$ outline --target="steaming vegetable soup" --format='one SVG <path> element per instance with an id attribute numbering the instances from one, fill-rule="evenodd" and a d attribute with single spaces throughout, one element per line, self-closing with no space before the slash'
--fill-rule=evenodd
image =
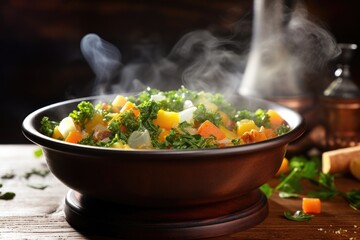
<path id="1" fill-rule="evenodd" d="M 110 102 L 100 102 L 95 105 L 87 101 L 82 101 L 67 117 L 58 121 L 43 116 L 40 130 L 43 134 L 69 143 L 126 149 L 194 149 L 222 147 L 246 144 L 267 140 L 288 132 L 290 128 L 284 119 L 274 110 L 259 109 L 254 112 L 247 110 L 240 110 L 231 105 L 221 94 L 191 91 L 183 87 L 179 89 L 167 92 L 154 89 L 148 89 L 135 96 L 126 96 L 118 95 Z"/>

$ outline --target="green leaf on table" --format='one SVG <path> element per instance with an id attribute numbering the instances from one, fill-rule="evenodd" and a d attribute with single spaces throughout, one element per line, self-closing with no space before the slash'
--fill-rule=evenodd
<path id="1" fill-rule="evenodd" d="M 43 190 L 47 188 L 48 186 L 49 185 L 38 183 L 36 184 L 28 184 L 27 186 L 34 189 Z"/>
<path id="2" fill-rule="evenodd" d="M 11 170 L 11 172 L 5 173 L 5 174 L 1 176 L 1 179 L 12 179 L 16 176 L 15 175 Z"/>
<path id="3" fill-rule="evenodd" d="M 280 191 L 279 193 L 279 197 L 282 198 L 296 198 L 300 197 L 300 195 L 296 193 L 290 192 L 286 192 Z"/>
<path id="4" fill-rule="evenodd" d="M 272 195 L 273 191 L 273 188 L 268 184 L 266 183 L 264 184 L 259 188 L 266 196 L 268 198 Z"/>
<path id="5" fill-rule="evenodd" d="M 324 189 L 320 189 L 318 190 L 309 192 L 307 195 L 308 197 L 315 198 L 319 198 L 325 200 L 334 198 L 338 193 L 337 191 L 333 191 Z"/>
<path id="6" fill-rule="evenodd" d="M 291 193 L 299 192 L 302 188 L 301 183 L 300 181 L 302 177 L 301 173 L 301 169 L 297 168 L 295 168 L 285 177 L 284 177 L 276 187 L 275 189 L 281 191 Z"/>
<path id="7" fill-rule="evenodd" d="M 307 161 L 304 165 L 302 169 L 301 173 L 304 178 L 311 179 L 312 179 L 319 175 L 317 174 L 319 173 L 318 166 L 315 162 L 309 161 Z"/>
<path id="8" fill-rule="evenodd" d="M 348 202 L 351 208 L 355 209 L 356 210 L 360 210 L 360 190 L 351 190 L 353 191 L 346 192 L 344 195 L 345 198 Z"/>
<path id="9" fill-rule="evenodd" d="M 34 156 L 38 158 L 42 157 L 43 153 L 42 149 L 41 148 L 37 148 L 39 149 L 34 150 Z"/>
<path id="10" fill-rule="evenodd" d="M 284 214 L 285 218 L 289 219 L 289 220 L 302 222 L 303 221 L 310 221 L 314 216 L 315 215 L 308 214 L 303 212 L 299 210 L 293 214 L 290 212 L 289 211 L 285 211 Z"/>
<path id="11" fill-rule="evenodd" d="M 296 168 L 300 169 L 303 168 L 303 167 L 308 160 L 303 156 L 295 156 L 291 158 L 289 162 L 289 168 L 292 170 Z"/>
<path id="12" fill-rule="evenodd" d="M 27 179 L 28 179 L 33 175 L 35 175 L 43 177 L 47 176 L 50 172 L 49 169 L 45 168 L 43 169 L 33 169 L 30 171 L 25 173 L 24 177 Z"/>
<path id="13" fill-rule="evenodd" d="M 0 193 L 0 199 L 3 200 L 10 200 L 14 198 L 16 194 L 13 192 L 4 192 L 6 193 L 1 194 L 3 193 Z"/>
<path id="14" fill-rule="evenodd" d="M 310 179 L 312 183 L 320 187 L 319 188 L 319 189 L 312 191 L 307 194 L 309 197 L 313 197 L 323 199 L 331 199 L 338 195 L 339 193 L 335 186 L 335 180 L 333 175 L 329 174 L 325 174 L 321 172 L 318 174 L 318 178 L 314 178 Z"/>
<path id="15" fill-rule="evenodd" d="M 321 172 L 320 171 L 319 178 L 319 184 L 329 190 L 337 191 L 336 190 L 334 178 L 334 175 L 329 174 L 325 174 Z"/>
<path id="16" fill-rule="evenodd" d="M 360 209 L 360 190 L 355 190 L 348 192 L 343 192 L 338 190 L 335 185 L 335 176 L 331 174 L 326 174 L 321 171 L 321 156 L 306 158 L 302 156 L 293 156 L 289 162 L 289 167 L 291 171 L 288 175 L 281 175 L 279 178 L 279 182 L 275 189 L 279 191 L 279 196 L 283 198 L 294 197 L 298 197 L 300 194 L 315 198 L 326 199 L 324 200 L 331 199 L 339 195 L 347 200 L 351 208 L 358 210 Z M 307 189 L 303 189 L 303 187 L 305 182 L 311 183 L 314 187 Z"/>

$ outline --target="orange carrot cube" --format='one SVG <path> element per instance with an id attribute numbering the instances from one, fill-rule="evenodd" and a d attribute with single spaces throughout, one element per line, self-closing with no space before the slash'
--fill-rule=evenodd
<path id="1" fill-rule="evenodd" d="M 226 136 L 218 127 L 208 120 L 204 121 L 199 127 L 197 131 L 201 136 L 205 137 L 214 136 L 217 140 L 221 140 L 225 138 Z"/>
<path id="2" fill-rule="evenodd" d="M 315 214 L 319 214 L 321 211 L 321 202 L 319 198 L 303 198 L 302 203 L 302 208 L 304 213 Z"/>

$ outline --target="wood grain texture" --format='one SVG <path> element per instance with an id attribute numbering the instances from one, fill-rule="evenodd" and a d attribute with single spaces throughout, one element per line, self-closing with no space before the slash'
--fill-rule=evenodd
<path id="1" fill-rule="evenodd" d="M 66 222 L 63 211 L 64 199 L 68 189 L 51 174 L 44 177 L 33 176 L 27 179 L 23 176 L 33 169 L 44 169 L 45 159 L 34 157 L 34 150 L 38 148 L 33 145 L 0 145 L 0 176 L 10 172 L 15 174 L 14 179 L 1 179 L 3 186 L 0 190 L 1 192 L 12 191 L 17 194 L 13 200 L 0 200 L 0 239 L 112 239 L 106 237 L 87 234 L 76 231 Z M 360 240 L 360 212 L 351 209 L 343 199 L 339 198 L 322 202 L 322 212 L 309 222 L 294 222 L 287 220 L 282 216 L 285 210 L 294 211 L 301 209 L 301 199 L 281 199 L 274 193 L 269 200 L 269 216 L 262 223 L 251 229 L 241 232 L 216 238 L 214 240 L 259 239 L 335 239 Z M 360 188 L 360 182 L 349 177 L 336 178 L 336 186 L 343 191 Z M 43 190 L 33 189 L 28 184 L 48 184 L 47 188 Z"/>

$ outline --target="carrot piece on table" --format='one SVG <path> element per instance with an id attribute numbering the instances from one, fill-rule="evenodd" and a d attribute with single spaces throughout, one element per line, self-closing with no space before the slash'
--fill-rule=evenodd
<path id="1" fill-rule="evenodd" d="M 287 173 L 289 169 L 288 159 L 287 158 L 283 158 L 283 159 L 282 163 L 275 176 L 278 176 L 283 173 Z"/>
<path id="2" fill-rule="evenodd" d="M 78 131 L 70 131 L 68 135 L 65 139 L 65 142 L 74 143 L 78 143 L 81 139 L 82 141 L 82 133 Z"/>
<path id="3" fill-rule="evenodd" d="M 321 202 L 319 198 L 303 198 L 302 203 L 302 208 L 304 213 L 315 214 L 319 214 L 321 211 Z"/>
<path id="4" fill-rule="evenodd" d="M 204 137 L 208 137 L 212 135 L 218 140 L 221 140 L 225 138 L 226 137 L 225 135 L 218 127 L 208 120 L 204 121 L 199 127 L 197 131 L 200 135 Z"/>

